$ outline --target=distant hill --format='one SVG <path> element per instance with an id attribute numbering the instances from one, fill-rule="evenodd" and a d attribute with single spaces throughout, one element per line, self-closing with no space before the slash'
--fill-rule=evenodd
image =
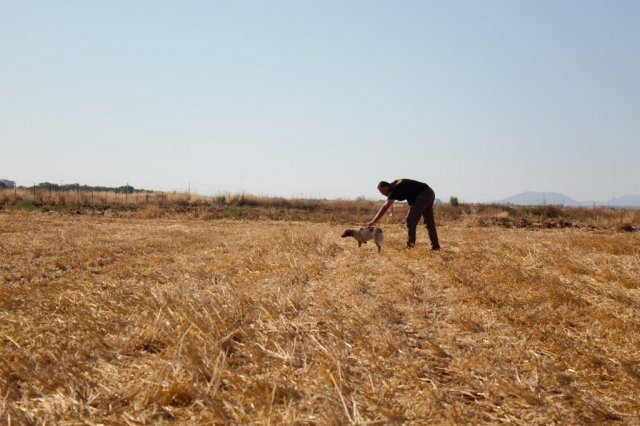
<path id="1" fill-rule="evenodd" d="M 615 198 L 605 202 L 601 201 L 577 201 L 564 194 L 555 192 L 537 192 L 529 191 L 517 194 L 499 201 L 499 203 L 517 205 L 554 205 L 574 207 L 582 206 L 586 207 L 595 206 L 628 207 L 640 208 L 640 195 L 625 195 L 621 197 Z"/>
<path id="2" fill-rule="evenodd" d="M 500 203 L 516 205 L 551 205 L 574 206 L 580 206 L 581 203 L 563 194 L 554 192 L 535 192 L 529 191 L 517 194 L 500 201 Z"/>
<path id="3" fill-rule="evenodd" d="M 627 207 L 640 207 L 640 194 L 636 195 L 625 195 L 611 200 L 607 204 L 612 206 Z"/>

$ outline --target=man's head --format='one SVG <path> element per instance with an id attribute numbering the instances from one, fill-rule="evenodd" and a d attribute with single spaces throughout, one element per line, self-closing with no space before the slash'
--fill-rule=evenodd
<path id="1" fill-rule="evenodd" d="M 380 181 L 377 187 L 380 193 L 386 196 L 388 196 L 391 191 L 391 184 L 385 181 Z"/>

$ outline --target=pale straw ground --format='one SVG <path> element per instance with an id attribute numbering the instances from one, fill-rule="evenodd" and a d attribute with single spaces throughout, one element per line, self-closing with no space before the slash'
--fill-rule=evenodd
<path id="1" fill-rule="evenodd" d="M 417 249 L 403 250 L 405 231 L 401 225 L 382 223 L 386 238 L 380 255 L 371 243 L 359 249 L 354 239 L 340 239 L 344 226 L 327 223 L 175 219 L 133 219 L 18 212 L 0 213 L 0 424 L 148 424 L 152 423 L 313 424 L 454 424 L 503 423 L 526 424 L 640 424 L 640 234 L 568 229 L 544 230 L 485 228 L 463 223 L 444 223 L 439 229 L 443 251 L 430 252 L 426 232 L 419 228 Z"/>

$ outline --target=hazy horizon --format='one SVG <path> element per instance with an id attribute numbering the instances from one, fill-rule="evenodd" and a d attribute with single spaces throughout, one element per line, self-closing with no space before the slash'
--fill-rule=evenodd
<path id="1" fill-rule="evenodd" d="M 453 195 L 467 202 L 497 201 L 524 191 L 559 192 L 578 200 L 606 200 L 639 192 L 640 126 L 640 3 L 632 1 L 414 2 L 209 2 L 52 1 L 0 2 L 0 145 L 0 176 L 26 186 L 44 181 L 107 186 L 125 185 L 156 190 L 188 190 L 207 196 L 224 192 L 308 198 L 378 198 L 377 181 L 406 177 L 428 182 L 442 201 Z"/>

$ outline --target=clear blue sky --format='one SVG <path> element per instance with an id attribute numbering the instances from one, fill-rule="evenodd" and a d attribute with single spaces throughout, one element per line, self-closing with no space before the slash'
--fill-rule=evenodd
<path id="1" fill-rule="evenodd" d="M 154 189 L 191 189 L 203 194 L 242 191 L 255 194 L 314 197 L 378 197 L 376 182 L 405 176 L 428 182 L 443 200 L 454 194 L 464 201 L 494 201 L 525 190 L 562 192 L 579 200 L 603 200 L 640 190 L 640 1 L 628 1 L 267 1 L 146 1 L 0 0 L 0 176 L 25 185 L 45 181 L 102 185 L 130 185 Z"/>

